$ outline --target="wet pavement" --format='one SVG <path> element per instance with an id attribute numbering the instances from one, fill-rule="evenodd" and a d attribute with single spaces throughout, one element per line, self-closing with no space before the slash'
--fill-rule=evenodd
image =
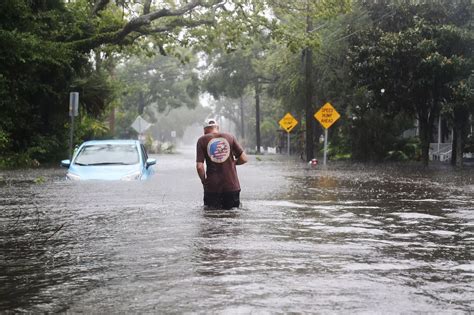
<path id="1" fill-rule="evenodd" d="M 243 207 L 228 211 L 203 209 L 201 185 L 196 174 L 192 149 L 183 149 L 180 154 L 157 155 L 156 176 L 148 182 L 72 182 L 64 180 L 65 169 L 43 169 L 28 171 L 1 171 L 0 179 L 0 311 L 26 312 L 169 313 L 469 313 L 474 311 L 474 264 L 473 260 L 474 222 L 474 171 L 472 167 L 459 172 L 443 165 L 426 169 L 409 166 L 373 166 L 333 164 L 327 169 L 307 169 L 305 164 L 279 156 L 251 157 L 250 163 L 239 167 Z"/>

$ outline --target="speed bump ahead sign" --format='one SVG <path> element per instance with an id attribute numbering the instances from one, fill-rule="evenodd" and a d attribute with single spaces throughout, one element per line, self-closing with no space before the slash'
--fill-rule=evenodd
<path id="1" fill-rule="evenodd" d="M 327 129 L 340 118 L 340 115 L 336 110 L 330 103 L 325 103 L 327 104 L 323 105 L 319 111 L 315 113 L 314 117 L 318 120 L 325 129 Z"/>
<path id="2" fill-rule="evenodd" d="M 298 123 L 298 121 L 289 113 L 287 113 L 279 122 L 279 124 L 283 129 L 289 133 Z"/>

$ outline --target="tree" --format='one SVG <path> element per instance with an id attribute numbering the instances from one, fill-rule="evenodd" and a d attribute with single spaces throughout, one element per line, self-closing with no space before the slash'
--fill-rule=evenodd
<path id="1" fill-rule="evenodd" d="M 364 86 L 373 93 L 376 103 L 388 113 L 394 115 L 401 110 L 415 115 L 419 123 L 423 163 L 427 166 L 429 157 L 428 152 L 435 118 L 439 115 L 442 101 L 449 93 L 447 87 L 453 79 L 461 74 L 455 70 L 456 60 L 465 58 L 458 56 L 454 50 L 445 44 L 446 29 L 454 18 L 448 14 L 457 10 L 443 10 L 442 6 L 404 4 L 389 6 L 391 15 L 382 22 L 376 21 L 373 29 L 361 33 L 355 41 L 351 53 L 352 71 L 359 86 Z M 378 6 L 373 6 L 374 16 L 383 9 Z"/>
<path id="2" fill-rule="evenodd" d="M 284 44 L 292 53 L 301 52 L 304 65 L 304 104 L 306 135 L 306 160 L 311 160 L 314 156 L 313 118 L 315 98 L 313 94 L 314 90 L 313 79 L 314 75 L 313 70 L 313 53 L 320 48 L 320 41 L 319 30 L 324 27 L 328 20 L 348 11 L 350 6 L 350 1 L 342 0 L 316 1 L 301 0 L 295 1 L 290 4 L 285 1 L 273 0 L 269 4 L 273 10 L 277 19 L 273 36 L 279 42 Z"/>
<path id="3" fill-rule="evenodd" d="M 450 91 L 450 95 L 449 99 L 446 99 L 444 105 L 444 114 L 448 116 L 453 125 L 454 137 L 452 152 L 452 164 L 461 167 L 463 166 L 463 161 L 464 145 L 467 139 L 469 132 L 469 127 L 470 125 L 469 120 L 472 115 L 474 104 L 474 94 L 472 81 L 463 80 L 458 82 L 452 83 L 449 87 Z"/>
<path id="4" fill-rule="evenodd" d="M 443 96 L 441 114 L 445 116 L 452 125 L 453 129 L 452 165 L 462 166 L 463 162 L 464 145 L 467 139 L 469 132 L 469 122 L 474 104 L 474 53 L 472 49 L 474 46 L 474 31 L 467 29 L 451 25 L 447 25 L 439 29 L 438 41 L 442 56 L 444 56 L 443 62 L 445 70 L 443 74 L 447 82 L 441 91 Z"/>
<path id="5" fill-rule="evenodd" d="M 197 122 L 203 122 L 210 112 L 210 109 L 198 105 L 191 110 L 184 107 L 174 108 L 169 111 L 157 114 L 156 119 L 156 123 L 149 129 L 154 138 L 162 142 L 169 141 L 174 141 L 178 138 L 182 138 L 188 127 L 192 127 Z M 202 133 L 202 124 L 199 124 L 198 130 L 200 136 Z M 176 131 L 176 138 L 171 137 L 171 131 Z M 197 139 L 198 135 L 191 142 L 195 145 L 195 140 Z"/>
<path id="6" fill-rule="evenodd" d="M 68 92 L 76 88 L 81 94 L 81 107 L 90 118 L 101 119 L 106 109 L 117 101 L 116 85 L 113 81 L 114 64 L 121 56 L 129 56 L 139 53 L 155 54 L 156 52 L 173 55 L 179 51 L 178 46 L 193 46 L 207 49 L 218 46 L 230 50 L 238 48 L 241 29 L 252 28 L 255 21 L 265 19 L 253 14 L 261 8 L 259 1 L 244 0 L 224 1 L 219 0 L 213 1 L 196 0 L 185 3 L 178 1 L 169 1 L 157 3 L 147 0 L 140 3 L 130 0 L 79 0 L 73 1 L 51 0 L 47 1 L 5 0 L 0 3 L 0 39 L 3 45 L 0 49 L 0 79 L 1 113 L 0 134 L 3 161 L 10 155 L 9 163 L 21 163 L 33 157 L 40 160 L 56 159 L 65 149 L 68 116 L 67 112 Z M 252 4 L 255 10 L 247 13 L 246 6 Z M 21 158 L 12 156 L 22 154 Z"/>
<path id="7" fill-rule="evenodd" d="M 0 117 L 0 132 L 6 139 L 3 145 L 1 164 L 15 165 L 27 163 L 33 157 L 41 162 L 62 154 L 66 137 L 64 126 L 66 120 L 68 92 L 77 70 L 78 74 L 88 63 L 87 59 L 65 48 L 60 42 L 69 34 L 75 32 L 73 27 L 74 15 L 65 8 L 63 1 L 56 0 L 37 2 L 5 0 L 0 3 L 0 68 Z"/>
<path id="8" fill-rule="evenodd" d="M 257 152 L 260 151 L 260 99 L 261 87 L 259 83 L 259 78 L 254 63 L 255 57 L 259 51 L 254 45 L 253 49 L 249 49 L 233 52 L 228 54 L 224 52 L 216 52 L 216 57 L 212 63 L 211 70 L 207 72 L 204 78 L 203 85 L 204 89 L 210 93 L 217 101 L 221 98 L 228 99 L 227 106 L 220 106 L 220 111 L 240 127 L 240 132 L 243 138 L 245 129 L 244 104 L 244 99 L 250 86 L 255 89 L 256 111 L 256 136 Z M 234 99 L 238 100 L 238 107 L 233 107 L 234 103 L 229 99 Z M 240 113 L 240 123 L 237 119 L 235 112 Z M 228 110 L 230 108 L 234 109 Z"/>
<path id="9" fill-rule="evenodd" d="M 249 135 L 249 132 L 245 130 L 251 127 L 248 115 L 249 116 L 251 100 L 251 95 L 245 95 L 237 99 L 226 97 L 220 97 L 211 102 L 211 106 L 213 109 L 213 114 L 219 117 L 224 117 L 232 122 L 237 128 L 241 141 L 241 143 L 245 144 L 247 143 L 245 135 Z"/>
<path id="10" fill-rule="evenodd" d="M 142 115 L 151 122 L 157 122 L 157 114 L 180 107 L 193 108 L 197 107 L 200 84 L 198 77 L 194 70 L 196 66 L 196 59 L 191 55 L 189 51 L 181 49 L 181 59 L 186 59 L 188 62 L 180 62 L 180 60 L 174 57 L 160 55 L 149 57 L 144 56 L 131 58 L 119 65 L 116 72 L 116 79 L 119 83 L 121 92 L 119 96 L 119 103 L 116 107 L 117 115 L 117 134 L 126 135 L 128 129 L 133 121 L 138 115 Z"/>
<path id="11" fill-rule="evenodd" d="M 123 107 L 132 109 L 138 114 L 142 115 L 146 108 L 160 112 L 170 108 L 174 108 L 182 106 L 192 108 L 196 106 L 199 89 L 199 80 L 197 74 L 193 71 L 197 62 L 189 57 L 188 62 L 182 63 L 177 59 L 173 57 L 163 56 L 155 56 L 152 58 L 131 58 L 119 67 L 117 73 L 118 79 L 122 82 L 124 89 L 122 95 Z"/>

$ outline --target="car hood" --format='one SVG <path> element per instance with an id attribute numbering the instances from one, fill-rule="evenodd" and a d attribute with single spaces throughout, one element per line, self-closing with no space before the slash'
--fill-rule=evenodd
<path id="1" fill-rule="evenodd" d="M 80 180 L 119 180 L 128 175 L 141 171 L 141 164 L 127 165 L 96 165 L 84 166 L 73 164 L 69 168 L 68 172 L 80 177 Z"/>

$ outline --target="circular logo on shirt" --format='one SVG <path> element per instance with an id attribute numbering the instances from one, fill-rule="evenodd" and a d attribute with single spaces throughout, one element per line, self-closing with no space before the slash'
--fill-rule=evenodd
<path id="1" fill-rule="evenodd" d="M 220 137 L 218 138 L 214 138 L 209 141 L 207 148 L 207 152 L 212 162 L 218 163 L 222 163 L 226 161 L 230 155 L 230 146 L 228 142 L 225 138 Z"/>

